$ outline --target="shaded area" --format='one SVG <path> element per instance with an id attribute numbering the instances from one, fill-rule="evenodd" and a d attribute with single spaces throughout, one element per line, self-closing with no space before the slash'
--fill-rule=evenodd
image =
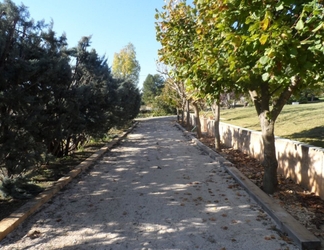
<path id="1" fill-rule="evenodd" d="M 0 220 L 1 220 L 7 217 L 13 212 L 26 203 L 31 198 L 32 198 L 44 189 L 50 186 L 60 178 L 64 176 L 76 166 L 86 159 L 103 146 L 106 144 L 102 142 L 98 142 L 96 143 L 92 143 L 84 147 L 82 151 L 75 152 L 69 156 L 58 159 L 54 162 L 51 162 L 46 165 L 42 165 L 26 173 L 17 179 L 9 179 L 6 181 L 1 175 L 0 192 Z"/>
<path id="2" fill-rule="evenodd" d="M 283 248 L 295 249 L 293 245 L 288 245 L 284 236 L 279 233 L 267 214 L 254 203 L 247 194 L 219 164 L 211 159 L 168 122 L 158 120 L 155 122 L 141 123 L 124 142 L 107 154 L 88 172 L 74 180 L 72 184 L 56 197 L 38 213 L 22 225 L 21 229 L 8 236 L 1 244 L 4 250 L 14 247 L 26 249 L 128 249 L 267 249 L 278 249 Z"/>
<path id="3" fill-rule="evenodd" d="M 273 198 L 288 212 L 303 225 L 307 228 L 317 237 L 324 243 L 324 201 L 318 196 L 304 189 L 302 186 L 295 183 L 289 178 L 285 178 L 281 176 L 278 176 L 279 179 L 278 190 L 274 193 Z M 263 168 L 258 160 L 243 153 L 241 151 L 223 147 L 219 153 L 231 162 L 248 178 L 259 187 L 262 188 L 263 174 Z M 214 138 L 202 138 L 203 143 L 213 149 L 214 149 Z"/>
<path id="4" fill-rule="evenodd" d="M 320 126 L 310 129 L 304 130 L 298 133 L 294 133 L 285 137 L 294 140 L 301 141 L 308 144 L 324 148 L 324 126 Z"/>

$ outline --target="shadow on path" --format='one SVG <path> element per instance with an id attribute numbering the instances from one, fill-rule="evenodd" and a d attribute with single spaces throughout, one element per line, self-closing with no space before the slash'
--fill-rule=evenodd
<path id="1" fill-rule="evenodd" d="M 144 119 L 121 144 L 105 154 L 90 171 L 77 178 L 49 203 L 1 242 L 2 249 L 272 249 L 295 249 L 295 245 L 290 245 L 279 236 L 275 226 L 267 214 L 260 209 L 221 166 L 189 141 L 179 129 L 174 126 L 174 118 Z"/>

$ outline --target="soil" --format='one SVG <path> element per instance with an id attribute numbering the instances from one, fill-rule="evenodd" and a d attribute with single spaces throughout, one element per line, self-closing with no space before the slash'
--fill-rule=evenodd
<path id="1" fill-rule="evenodd" d="M 85 149 L 81 151 L 75 152 L 68 157 L 60 159 L 56 162 L 47 164 L 26 173 L 24 180 L 31 185 L 33 185 L 42 189 L 49 188 L 60 178 L 64 176 L 75 167 L 102 147 L 106 143 L 93 143 L 83 148 Z M 36 192 L 27 197 L 23 197 L 20 193 L 16 193 L 16 196 L 11 193 L 9 194 L 3 191 L 0 185 L 0 220 L 1 220 L 7 217 L 16 210 L 27 202 L 34 195 L 36 195 L 40 192 Z M 26 191 L 25 189 L 20 191 Z M 17 198 L 20 196 L 22 198 Z"/>
<path id="2" fill-rule="evenodd" d="M 295 183 L 290 179 L 279 175 L 278 180 L 279 182 L 277 191 L 272 196 L 280 205 L 311 232 L 322 241 L 322 246 L 324 241 L 324 201 L 318 196 L 306 190 L 301 186 Z M 262 189 L 263 169 L 259 161 L 238 150 L 234 150 L 233 148 L 228 148 L 222 147 L 220 151 L 216 151 L 229 161 L 234 164 L 237 169 L 238 169 L 255 184 Z M 214 145 L 214 138 L 209 137 L 205 137 L 200 139 L 205 145 L 215 150 Z"/>

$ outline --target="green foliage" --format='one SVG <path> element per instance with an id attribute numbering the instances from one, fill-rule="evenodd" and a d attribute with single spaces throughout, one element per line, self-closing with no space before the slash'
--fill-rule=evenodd
<path id="1" fill-rule="evenodd" d="M 114 79 L 104 57 L 99 57 L 94 49 L 89 52 L 90 37 L 83 37 L 75 48 L 68 48 L 65 35 L 57 36 L 50 25 L 30 19 L 26 6 L 16 6 L 11 0 L 7 0 L 0 4 L 0 129 L 0 168 L 3 176 L 13 177 L 22 174 L 29 169 L 44 163 L 52 156 L 60 157 L 68 155 L 92 137 L 102 137 L 113 127 L 129 121 L 137 115 L 140 103 L 140 94 L 135 85 L 125 81 Z"/>
<path id="2" fill-rule="evenodd" d="M 118 105 L 116 105 L 116 106 L 118 110 L 116 110 L 117 117 L 116 124 L 121 125 L 122 125 L 133 119 L 138 115 L 141 103 L 141 95 L 139 89 L 134 85 L 132 81 L 126 81 L 128 80 L 124 81 L 121 81 L 117 90 L 118 101 Z"/>
<path id="3" fill-rule="evenodd" d="M 122 79 L 130 81 L 134 84 L 137 85 L 139 80 L 140 66 L 139 62 L 136 58 L 136 53 L 134 45 L 130 43 L 122 49 L 119 53 L 115 53 L 112 66 L 112 70 L 114 77 L 118 79 Z"/>
<path id="4" fill-rule="evenodd" d="M 323 11 L 322 6 L 315 1 L 253 1 L 253 5 L 238 1 L 223 2 L 203 0 L 195 2 L 199 15 L 197 19 L 197 35 L 202 43 L 200 47 L 202 52 L 208 60 L 200 57 L 205 67 L 212 68 L 219 79 L 224 81 L 229 75 L 231 79 L 229 83 L 242 90 L 255 92 L 254 98 L 256 102 L 259 114 L 269 109 L 270 96 L 277 100 L 271 116 L 274 121 L 287 101 L 290 95 L 302 88 L 313 86 L 321 78 L 323 56 L 318 56 L 323 53 L 322 37 L 323 37 L 322 21 Z M 292 81 L 296 76 L 298 76 L 298 81 Z M 211 58 L 217 58 L 217 64 Z M 265 104 L 264 100 L 269 100 Z"/>
<path id="5" fill-rule="evenodd" d="M 174 90 L 170 88 L 170 87 L 166 82 L 162 76 L 158 74 L 154 75 L 149 74 L 146 78 L 143 84 L 142 100 L 144 103 L 144 105 L 150 107 L 151 110 L 150 115 L 157 116 L 162 116 L 166 115 L 175 114 L 175 110 L 176 104 L 174 100 L 176 94 Z"/>
<path id="6" fill-rule="evenodd" d="M 163 47 L 159 52 L 160 60 L 173 67 L 176 80 L 185 81 L 187 90 L 192 98 L 202 98 L 209 97 L 217 99 L 222 92 L 238 91 L 249 92 L 259 118 L 263 134 L 265 175 L 264 186 L 266 192 L 273 193 L 276 183 L 276 169 L 277 165 L 274 142 L 274 124 L 284 106 L 288 101 L 290 96 L 307 88 L 313 89 L 317 82 L 322 82 L 322 75 L 324 64 L 324 38 L 324 9 L 322 3 L 316 0 L 298 1 L 286 0 L 282 1 L 254 0 L 249 2 L 238 0 L 223 1 L 213 0 L 195 0 L 193 5 L 187 5 L 185 1 L 176 1 L 170 0 L 156 16 L 158 21 L 156 26 L 157 34 L 157 39 Z"/>
<path id="7" fill-rule="evenodd" d="M 24 179 L 20 178 L 14 179 L 4 178 L 0 186 L 0 195 L 7 198 L 10 197 L 14 199 L 28 199 L 33 197 L 43 191 L 43 188 L 40 187 L 35 184 L 31 183 L 29 183 Z"/>
<path id="8" fill-rule="evenodd" d="M 145 104 L 146 105 L 153 106 L 151 105 L 155 102 L 155 98 L 160 95 L 164 86 L 164 80 L 162 76 L 158 74 L 153 75 L 149 74 L 143 83 L 143 87 L 142 100 Z"/>

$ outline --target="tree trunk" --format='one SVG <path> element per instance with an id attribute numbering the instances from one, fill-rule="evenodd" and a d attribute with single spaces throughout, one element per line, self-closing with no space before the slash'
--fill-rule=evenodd
<path id="1" fill-rule="evenodd" d="M 255 91 L 250 91 L 251 98 L 254 101 L 255 107 L 259 117 L 262 132 L 263 152 L 263 159 L 261 163 L 264 169 L 263 184 L 263 191 L 269 194 L 273 194 L 276 190 L 278 184 L 277 175 L 277 171 L 278 163 L 276 157 L 275 143 L 274 130 L 274 126 L 277 115 L 275 112 L 279 109 L 276 107 L 270 113 L 269 109 L 270 95 L 269 90 L 267 84 L 263 84 L 261 87 L 261 94 L 259 94 Z"/>
<path id="2" fill-rule="evenodd" d="M 47 152 L 52 154 L 53 156 L 58 157 L 60 153 L 60 144 L 61 146 L 60 142 L 55 139 L 56 140 L 53 140 L 49 143 L 47 148 Z"/>
<path id="3" fill-rule="evenodd" d="M 186 99 L 184 98 L 183 97 L 182 102 L 181 109 L 182 107 L 181 114 L 181 123 L 184 124 L 184 115 L 186 104 Z"/>
<path id="4" fill-rule="evenodd" d="M 182 109 L 181 112 L 181 124 L 184 124 L 184 109 Z"/>
<path id="5" fill-rule="evenodd" d="M 177 118 L 177 122 L 179 122 L 180 118 L 180 114 L 178 106 L 176 109 Z"/>
<path id="6" fill-rule="evenodd" d="M 215 100 L 214 107 L 215 105 L 214 112 L 214 126 L 215 142 L 215 149 L 218 150 L 221 148 L 220 141 L 219 123 L 220 121 L 220 106 Z"/>
<path id="7" fill-rule="evenodd" d="M 264 168 L 263 185 L 263 190 L 269 194 L 273 194 L 276 190 L 278 184 L 277 175 L 277 171 L 278 163 L 276 157 L 275 143 L 274 128 L 274 122 L 268 119 L 267 114 L 268 113 L 264 112 L 260 114 L 260 120 L 262 132 L 263 150 L 263 160 L 261 164 Z"/>
<path id="8" fill-rule="evenodd" d="M 66 141 L 66 143 L 64 151 L 64 156 L 68 156 L 69 155 L 70 143 L 72 138 L 70 137 L 68 137 Z"/>
<path id="9" fill-rule="evenodd" d="M 186 100 L 186 125 L 188 126 L 190 123 L 190 113 L 189 100 Z"/>
<path id="10" fill-rule="evenodd" d="M 302 82 L 300 76 L 296 75 L 292 77 L 289 85 L 281 91 L 281 93 L 277 99 L 273 103 L 273 107 L 270 112 L 269 105 L 271 99 L 271 95 L 268 83 L 262 83 L 259 90 L 253 90 L 249 91 L 251 98 L 254 103 L 257 113 L 259 117 L 262 131 L 263 151 L 263 158 L 262 165 L 264 168 L 263 189 L 266 193 L 270 194 L 274 193 L 276 188 L 278 184 L 277 176 L 277 172 L 278 162 L 276 158 L 275 142 L 274 129 L 275 122 L 278 116 L 290 97 L 298 88 Z"/>
<path id="11" fill-rule="evenodd" d="M 193 103 L 195 115 L 196 127 L 197 134 L 197 138 L 201 138 L 202 137 L 201 128 L 200 120 L 199 115 L 199 108 L 197 103 Z"/>

